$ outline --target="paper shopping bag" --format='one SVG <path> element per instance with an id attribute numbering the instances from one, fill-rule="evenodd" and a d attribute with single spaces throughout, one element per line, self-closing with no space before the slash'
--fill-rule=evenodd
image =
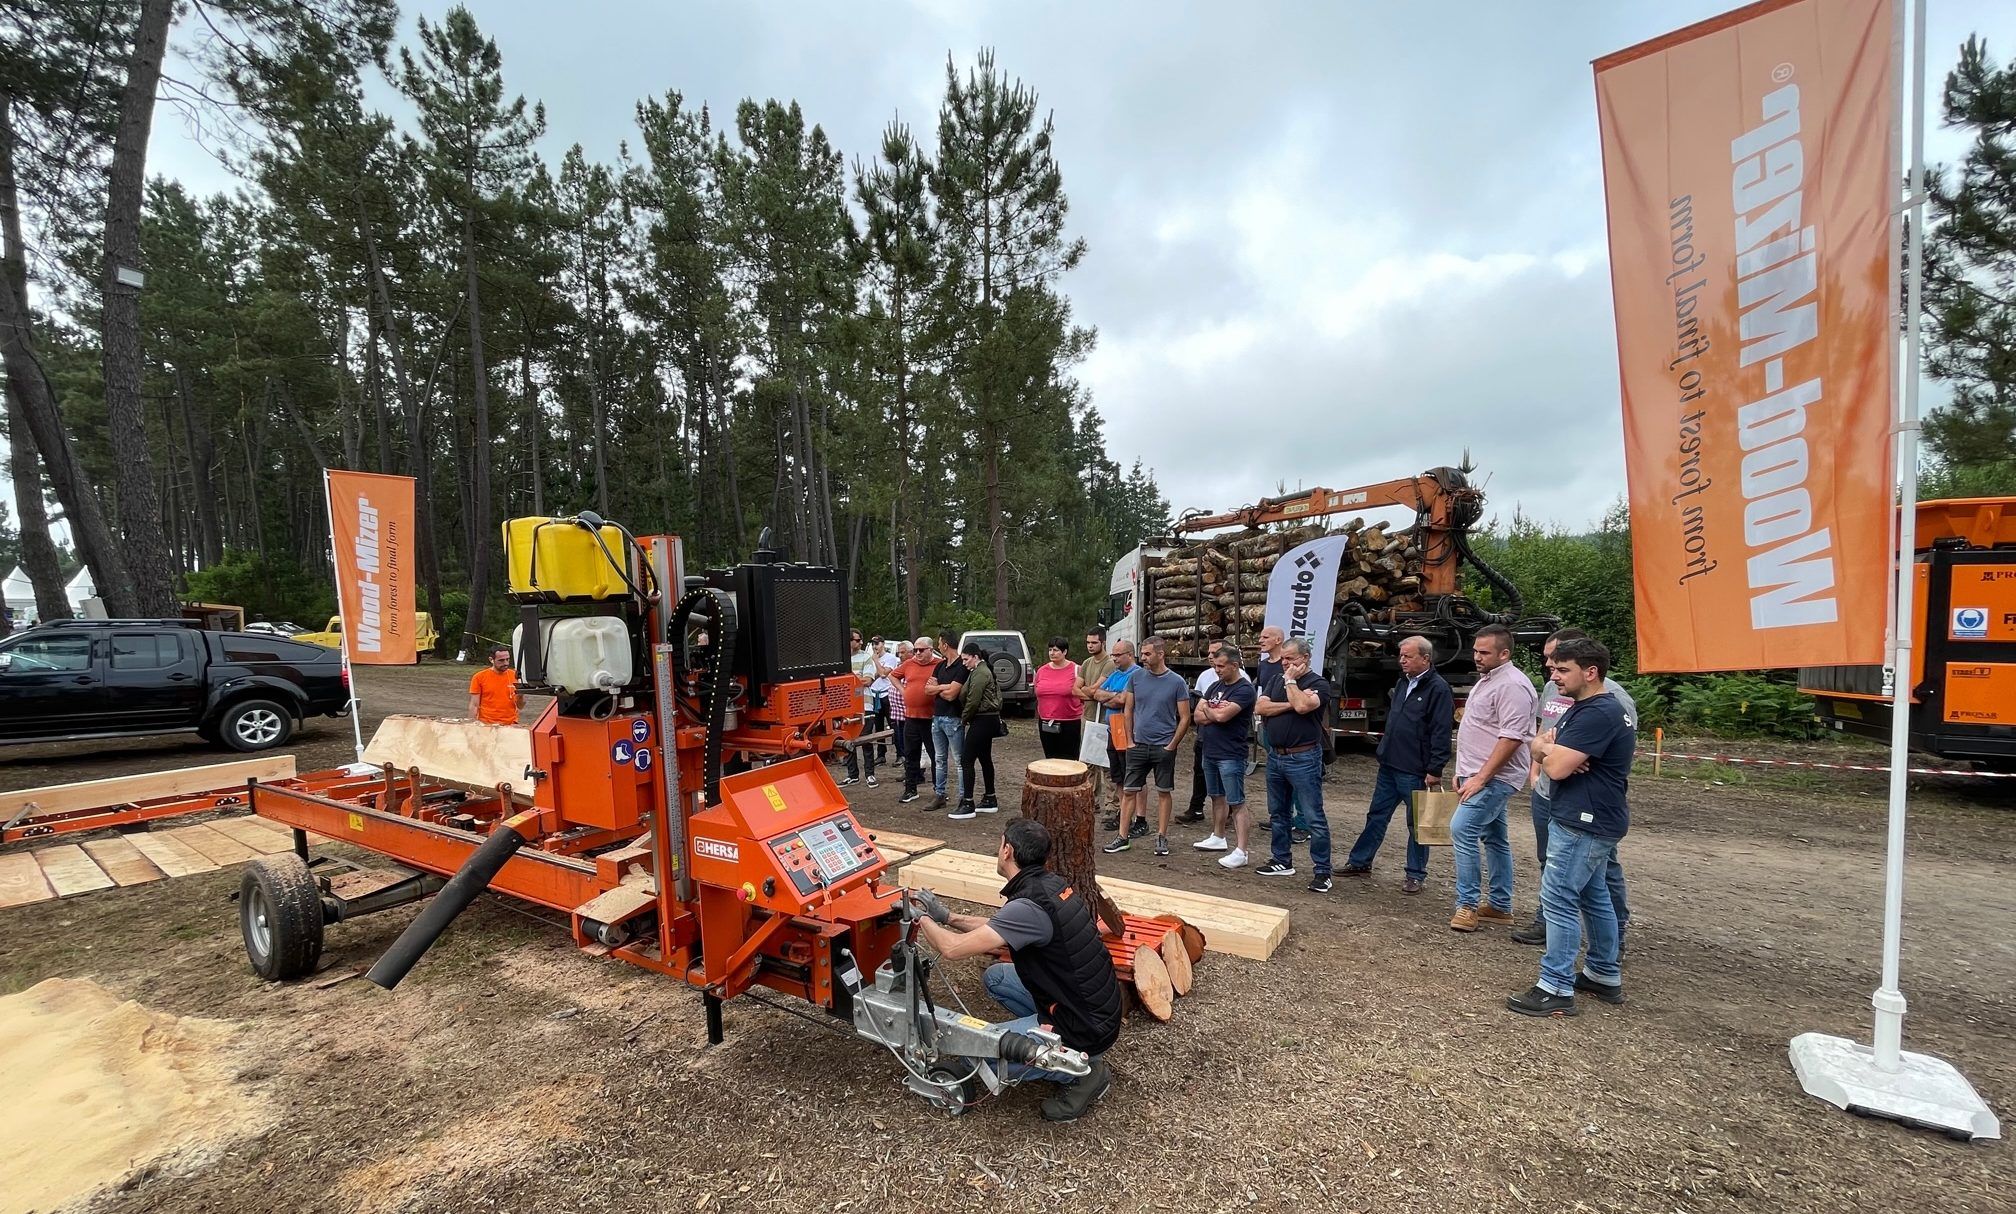
<path id="1" fill-rule="evenodd" d="M 1432 791 L 1423 789 L 1413 792 L 1410 799 L 1409 820 L 1415 842 L 1425 846 L 1451 846 L 1453 841 L 1450 829 L 1453 816 L 1462 799 L 1459 793 L 1452 791 Z"/>

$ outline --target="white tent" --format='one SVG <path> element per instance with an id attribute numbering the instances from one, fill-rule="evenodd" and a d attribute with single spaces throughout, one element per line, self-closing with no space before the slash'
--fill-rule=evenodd
<path id="1" fill-rule="evenodd" d="M 36 621 L 36 603 L 32 581 L 18 564 L 4 580 L 4 606 L 18 625 L 26 625 Z"/>
<path id="2" fill-rule="evenodd" d="M 86 599 L 95 599 L 98 593 L 91 575 L 90 568 L 87 566 L 80 569 L 66 586 L 65 593 L 74 610 L 80 615 L 89 615 L 84 606 Z"/>

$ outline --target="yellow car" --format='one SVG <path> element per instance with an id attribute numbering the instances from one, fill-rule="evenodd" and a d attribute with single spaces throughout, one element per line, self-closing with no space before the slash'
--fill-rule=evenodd
<path id="1" fill-rule="evenodd" d="M 419 656 L 431 654 L 439 643 L 439 636 L 429 612 L 421 611 L 415 613 L 415 624 L 416 664 Z M 315 644 L 330 648 L 340 647 L 342 635 L 341 617 L 331 616 L 324 631 L 311 633 L 301 633 L 289 638 L 295 641 Z"/>

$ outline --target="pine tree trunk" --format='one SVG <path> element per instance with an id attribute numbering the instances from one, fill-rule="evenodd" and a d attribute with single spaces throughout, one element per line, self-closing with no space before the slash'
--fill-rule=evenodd
<path id="1" fill-rule="evenodd" d="M 399 393 L 408 441 L 408 470 L 415 480 L 416 524 L 416 555 L 425 584 L 429 611 L 438 630 L 443 624 L 442 590 L 438 546 L 438 527 L 435 513 L 431 454 L 428 448 L 424 404 L 416 394 L 374 232 L 367 217 L 360 213 L 358 224 L 386 336 L 387 353 L 393 365 L 395 385 Z M 429 394 L 431 398 L 432 378 L 430 373 Z"/>
<path id="2" fill-rule="evenodd" d="M 103 372 L 108 436 L 119 495 L 123 550 L 136 611 L 147 616 L 171 616 L 178 613 L 173 560 L 167 548 L 142 405 L 143 353 L 140 332 L 139 288 L 119 283 L 119 271 L 141 266 L 140 227 L 148 137 L 175 0 L 143 0 L 132 57 L 122 95 L 109 172 L 101 273 Z"/>
<path id="3" fill-rule="evenodd" d="M 536 516 L 544 516 L 546 512 L 542 465 L 541 438 L 543 427 L 531 378 L 529 349 L 532 334 L 528 325 L 520 353 L 520 370 L 525 412 L 525 422 L 529 435 L 533 506 L 532 513 Z"/>
<path id="4" fill-rule="evenodd" d="M 10 376 L 5 400 L 10 448 L 10 474 L 14 487 L 19 534 L 20 561 L 33 586 L 39 621 L 68 618 L 72 613 L 61 575 L 59 554 L 51 538 L 41 490 L 41 471 L 33 441 L 28 431 L 24 411 L 17 398 L 15 380 Z"/>
<path id="5" fill-rule="evenodd" d="M 988 428 L 982 428 L 981 435 L 985 465 L 986 524 L 988 529 L 991 561 L 993 568 L 994 623 L 997 628 L 1006 628 L 1014 626 L 1009 611 L 1006 538 L 1003 519 L 998 437 Z"/>
<path id="6" fill-rule="evenodd" d="M 476 260 L 472 212 L 465 210 L 463 220 L 463 251 L 467 288 L 474 431 L 470 463 L 471 504 L 470 531 L 470 583 L 469 608 L 464 628 L 464 651 L 474 653 L 480 638 L 489 587 L 491 507 L 490 461 L 491 449 L 478 268 Z"/>
<path id="7" fill-rule="evenodd" d="M 206 425 L 200 438 L 186 372 L 179 360 L 172 370 L 180 409 L 186 458 L 191 471 L 191 492 L 196 520 L 197 551 L 203 564 L 207 567 L 221 560 L 221 547 L 214 495 L 210 477 L 210 467 L 213 456 L 211 440 Z"/>
<path id="8" fill-rule="evenodd" d="M 131 616 L 139 614 L 130 590 L 130 578 L 96 490 L 83 471 L 72 446 L 45 371 L 35 351 L 15 165 L 17 143 L 9 98 L 0 90 L 0 241 L 0 364 L 8 374 L 10 427 L 23 430 L 30 438 L 71 532 L 78 556 L 92 571 L 108 609 L 115 615 Z M 12 426 L 18 408 L 20 427 Z M 64 597 L 64 613 L 69 614 L 68 597 Z"/>

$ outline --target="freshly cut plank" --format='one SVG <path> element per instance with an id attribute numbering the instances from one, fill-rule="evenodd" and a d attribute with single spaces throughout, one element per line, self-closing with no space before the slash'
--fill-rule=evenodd
<path id="1" fill-rule="evenodd" d="M 260 853 L 204 824 L 185 827 L 162 833 L 183 842 L 219 866 L 237 863 L 254 858 Z"/>
<path id="2" fill-rule="evenodd" d="M 1150 917 L 1160 914 L 1174 914 L 1204 931 L 1207 951 L 1265 961 L 1285 939 L 1290 925 L 1290 914 L 1286 909 L 1109 877 L 1100 878 L 1101 889 L 1129 914 Z M 992 856 L 942 849 L 904 864 L 901 879 L 907 884 L 926 886 L 941 894 L 984 905 L 1001 905 L 1000 884 Z"/>
<path id="3" fill-rule="evenodd" d="M 530 801 L 533 790 L 526 773 L 533 761 L 530 729 L 520 726 L 487 724 L 467 719 L 454 720 L 408 715 L 387 716 L 365 750 L 363 761 L 404 771 L 415 767 L 432 779 L 489 792 L 502 783 L 513 786 L 514 799 Z"/>
<path id="4" fill-rule="evenodd" d="M 109 876 L 76 844 L 65 844 L 38 850 L 32 853 L 48 882 L 59 897 L 67 897 L 115 886 L 116 882 Z"/>
<path id="5" fill-rule="evenodd" d="M 880 829 L 870 827 L 868 832 L 878 848 L 887 856 L 895 851 L 910 856 L 920 855 L 944 847 L 945 840 Z"/>
<path id="6" fill-rule="evenodd" d="M 20 906 L 52 899 L 56 896 L 31 852 L 20 851 L 0 855 L 0 908 Z"/>
<path id="7" fill-rule="evenodd" d="M 82 848 L 100 868 L 120 886 L 134 885 L 161 879 L 165 873 L 122 835 L 83 842 Z"/>
<path id="8" fill-rule="evenodd" d="M 146 832 L 126 836 L 127 840 L 167 876 L 174 877 L 214 871 L 219 865 L 181 840 L 172 837 L 164 832 Z"/>
<path id="9" fill-rule="evenodd" d="M 268 854 L 291 849 L 292 841 L 289 833 L 253 816 L 231 816 L 208 821 L 208 826 L 262 854 Z"/>
<path id="10" fill-rule="evenodd" d="M 0 793 L 0 821 L 7 821 L 32 803 L 34 814 L 61 813 L 206 792 L 244 785 L 250 779 L 270 781 L 292 778 L 296 773 L 295 756 L 283 754 L 183 769 L 48 786 Z"/>

